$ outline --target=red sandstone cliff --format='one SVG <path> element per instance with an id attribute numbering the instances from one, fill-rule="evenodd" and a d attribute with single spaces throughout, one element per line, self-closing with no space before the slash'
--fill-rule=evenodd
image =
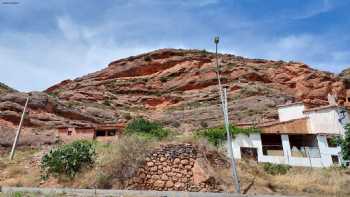
<path id="1" fill-rule="evenodd" d="M 72 80 L 66 80 L 47 89 L 46 92 L 57 96 L 60 100 L 69 101 L 85 107 L 92 104 L 96 107 L 115 111 L 118 118 L 141 115 L 148 116 L 174 126 L 182 126 L 182 130 L 189 128 L 207 125 L 214 125 L 221 121 L 221 116 L 218 99 L 214 59 L 214 54 L 205 51 L 191 50 L 163 49 L 115 61 L 111 63 L 103 70 Z M 327 93 L 337 94 L 339 104 L 344 102 L 345 85 L 342 79 L 331 73 L 315 70 L 302 63 L 264 60 L 260 59 L 249 59 L 233 55 L 219 54 L 223 83 L 229 86 L 230 119 L 235 122 L 262 121 L 277 119 L 275 107 L 286 102 L 287 100 L 302 101 L 311 106 L 327 105 Z"/>

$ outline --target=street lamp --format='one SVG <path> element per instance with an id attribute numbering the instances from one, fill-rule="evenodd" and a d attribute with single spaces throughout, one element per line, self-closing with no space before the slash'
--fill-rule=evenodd
<path id="1" fill-rule="evenodd" d="M 229 154 L 230 154 L 232 170 L 232 175 L 235 182 L 235 186 L 237 194 L 238 193 L 240 193 L 240 183 L 236 167 L 236 165 L 233 154 L 232 141 L 232 139 L 230 131 L 228 115 L 227 93 L 227 89 L 226 87 L 223 89 L 221 84 L 220 71 L 218 59 L 218 49 L 219 37 L 214 37 L 214 42 L 216 46 L 216 70 L 218 82 L 219 92 L 221 102 L 222 110 L 224 115 L 224 119 L 225 127 L 227 135 L 227 140 L 228 146 L 227 146 Z"/>

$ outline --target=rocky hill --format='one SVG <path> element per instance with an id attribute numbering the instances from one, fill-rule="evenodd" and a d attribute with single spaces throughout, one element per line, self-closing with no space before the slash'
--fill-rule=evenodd
<path id="1" fill-rule="evenodd" d="M 215 64 L 215 54 L 206 51 L 192 50 L 163 49 L 115 61 L 111 63 L 103 70 L 72 80 L 66 80 L 49 88 L 44 92 L 21 93 L 13 90 L 4 85 L 0 85 L 0 145 L 8 146 L 14 134 L 22 112 L 26 98 L 30 96 L 28 112 L 24 122 L 25 127 L 21 143 L 32 144 L 34 139 L 42 138 L 43 143 L 50 136 L 49 144 L 54 140 L 54 128 L 70 125 L 87 126 L 103 123 L 125 122 L 136 116 L 145 116 L 151 119 L 160 121 L 164 124 L 179 131 L 192 131 L 198 128 L 216 126 L 222 123 L 222 114 L 220 110 Z M 231 121 L 235 123 L 256 123 L 277 120 L 276 106 L 291 101 L 302 101 L 311 106 L 327 105 L 327 93 L 337 94 L 339 103 L 344 103 L 345 78 L 313 69 L 302 63 L 252 59 L 226 54 L 219 54 L 222 83 L 228 86 L 229 113 Z"/>
<path id="2" fill-rule="evenodd" d="M 17 91 L 13 89 L 3 83 L 0 82 L 0 94 L 2 94 L 10 92 L 14 92 Z"/>
<path id="3" fill-rule="evenodd" d="M 106 69 L 72 80 L 66 80 L 49 88 L 45 92 L 78 109 L 84 111 L 103 109 L 100 113 L 94 115 L 103 117 L 107 114 L 114 114 L 115 120 L 127 120 L 134 116 L 146 116 L 185 131 L 200 127 L 212 126 L 220 123 L 222 115 L 220 111 L 217 87 L 217 80 L 215 70 L 215 54 L 205 51 L 195 50 L 161 49 L 152 52 L 115 61 L 109 64 Z M 230 118 L 233 122 L 241 123 L 273 120 L 277 119 L 276 106 L 291 101 L 303 101 L 309 106 L 327 105 L 327 93 L 337 94 L 339 104 L 343 103 L 345 86 L 344 80 L 331 73 L 315 70 L 302 63 L 265 60 L 261 59 L 249 59 L 227 54 L 219 54 L 221 68 L 222 82 L 228 86 L 228 93 Z"/>
<path id="4" fill-rule="evenodd" d="M 344 79 L 346 86 L 347 89 L 350 89 L 350 68 L 346 68 L 348 69 L 343 70 L 339 75 L 340 78 Z"/>

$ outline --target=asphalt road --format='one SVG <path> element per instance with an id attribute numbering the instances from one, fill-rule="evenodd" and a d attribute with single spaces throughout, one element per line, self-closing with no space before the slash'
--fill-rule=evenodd
<path id="1" fill-rule="evenodd" d="M 40 195 L 53 195 L 58 194 L 56 195 L 79 196 L 92 196 L 105 197 L 109 196 L 118 197 L 287 197 L 280 195 L 244 195 L 229 193 L 224 193 L 190 192 L 163 191 L 148 191 L 126 190 L 118 190 L 82 189 L 60 188 L 39 188 L 17 187 L 1 187 L 2 194 L 8 194 L 16 192 L 25 192 L 32 193 Z"/>

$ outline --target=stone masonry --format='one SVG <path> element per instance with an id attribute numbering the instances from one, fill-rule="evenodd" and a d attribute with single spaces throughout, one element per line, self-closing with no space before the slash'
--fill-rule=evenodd
<path id="1" fill-rule="evenodd" d="M 218 183 L 212 175 L 210 169 L 208 172 L 208 165 L 202 168 L 204 162 L 198 163 L 202 159 L 195 146 L 188 144 L 170 144 L 161 146 L 159 149 L 154 150 L 146 159 L 144 166 L 140 168 L 136 176 L 133 180 L 132 187 L 137 189 L 154 190 L 194 191 L 205 191 L 218 192 L 222 191 Z"/>

